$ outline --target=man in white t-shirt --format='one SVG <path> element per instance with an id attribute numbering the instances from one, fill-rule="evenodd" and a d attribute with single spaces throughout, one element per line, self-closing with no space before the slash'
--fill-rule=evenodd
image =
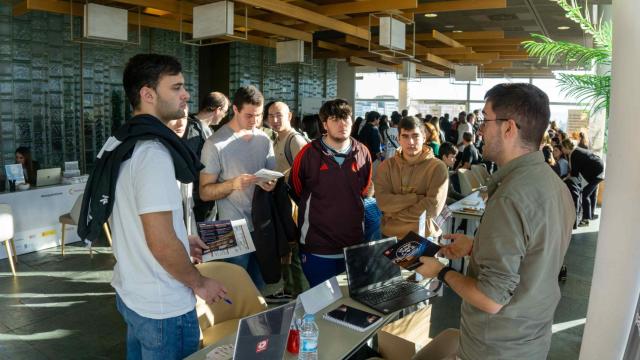
<path id="1" fill-rule="evenodd" d="M 195 294 L 210 303 L 226 298 L 226 290 L 218 281 L 202 276 L 190 261 L 189 255 L 198 257 L 204 244 L 196 237 L 188 237 L 185 226 L 179 185 L 176 178 L 171 151 L 158 139 L 138 140 L 129 160 L 122 162 L 116 184 L 112 217 L 113 251 L 117 261 L 114 270 L 112 284 L 116 291 L 116 304 L 127 325 L 127 359 L 181 359 L 198 350 L 199 329 L 195 308 Z M 185 112 L 189 95 L 185 88 L 180 64 L 174 57 L 152 54 L 139 54 L 130 59 L 124 71 L 123 80 L 127 97 L 134 110 L 134 115 L 158 119 L 158 126 L 167 126 L 170 120 L 181 117 Z"/>

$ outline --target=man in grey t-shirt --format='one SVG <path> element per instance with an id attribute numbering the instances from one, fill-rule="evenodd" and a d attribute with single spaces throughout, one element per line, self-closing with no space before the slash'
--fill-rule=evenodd
<path id="1" fill-rule="evenodd" d="M 217 200 L 219 220 L 234 220 L 245 219 L 250 231 L 254 230 L 252 222 L 252 200 L 256 184 L 266 191 L 272 191 L 275 186 L 275 181 L 258 183 L 254 173 L 262 168 L 275 169 L 275 158 L 272 144 L 268 137 L 260 130 L 255 125 L 262 121 L 263 106 L 264 100 L 260 91 L 252 86 L 246 86 L 238 89 L 233 98 L 234 118 L 206 140 L 202 152 L 201 160 L 205 167 L 200 174 L 200 196 L 204 201 Z M 237 264 L 245 268 L 258 288 L 260 289 L 265 285 L 254 253 L 226 259 L 227 261 Z"/>

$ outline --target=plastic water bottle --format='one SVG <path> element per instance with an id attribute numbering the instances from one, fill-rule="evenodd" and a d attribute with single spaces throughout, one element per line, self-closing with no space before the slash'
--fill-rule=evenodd
<path id="1" fill-rule="evenodd" d="M 301 360 L 318 360 L 318 344 L 319 330 L 315 322 L 314 314 L 305 314 L 302 325 L 300 331 L 300 349 L 298 359 Z"/>

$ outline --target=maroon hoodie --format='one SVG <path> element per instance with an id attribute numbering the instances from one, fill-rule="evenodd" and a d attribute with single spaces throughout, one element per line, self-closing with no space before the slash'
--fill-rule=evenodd
<path id="1" fill-rule="evenodd" d="M 335 161 L 331 152 L 324 147 L 320 139 L 315 140 L 303 147 L 296 157 L 290 173 L 289 183 L 295 195 L 299 200 L 298 221 L 301 247 L 303 251 L 322 255 L 341 254 L 344 247 L 362 243 L 363 239 L 363 229 L 364 211 L 363 198 L 367 195 L 371 180 L 372 163 L 370 153 L 363 144 L 352 138 L 351 149 L 341 166 Z"/>

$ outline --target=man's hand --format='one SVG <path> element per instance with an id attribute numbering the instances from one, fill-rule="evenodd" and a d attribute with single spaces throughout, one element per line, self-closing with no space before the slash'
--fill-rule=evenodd
<path id="1" fill-rule="evenodd" d="M 269 180 L 271 181 L 261 182 L 257 183 L 257 185 L 261 187 L 263 190 L 268 192 L 273 191 L 276 185 L 276 180 Z"/>
<path id="2" fill-rule="evenodd" d="M 417 272 L 426 278 L 435 278 L 444 266 L 440 261 L 433 257 L 422 256 L 419 260 L 423 264 L 415 270 Z"/>
<path id="3" fill-rule="evenodd" d="M 195 264 L 202 263 L 203 250 L 208 250 L 208 246 L 202 241 L 198 235 L 189 235 L 188 237 L 190 250 L 190 254 Z"/>
<path id="4" fill-rule="evenodd" d="M 219 282 L 213 279 L 201 276 L 199 281 L 197 285 L 193 288 L 194 293 L 201 298 L 208 304 L 214 303 L 220 301 L 226 297 L 227 291 L 225 287 Z"/>
<path id="5" fill-rule="evenodd" d="M 449 259 L 457 259 L 469 255 L 472 249 L 474 240 L 462 234 L 449 234 L 442 237 L 445 239 L 450 239 L 454 241 L 451 244 L 442 246 L 439 253 L 445 257 Z"/>
<path id="6" fill-rule="evenodd" d="M 243 190 L 256 183 L 258 178 L 254 175 L 250 174 L 243 174 L 236 177 L 232 180 L 233 190 Z"/>

